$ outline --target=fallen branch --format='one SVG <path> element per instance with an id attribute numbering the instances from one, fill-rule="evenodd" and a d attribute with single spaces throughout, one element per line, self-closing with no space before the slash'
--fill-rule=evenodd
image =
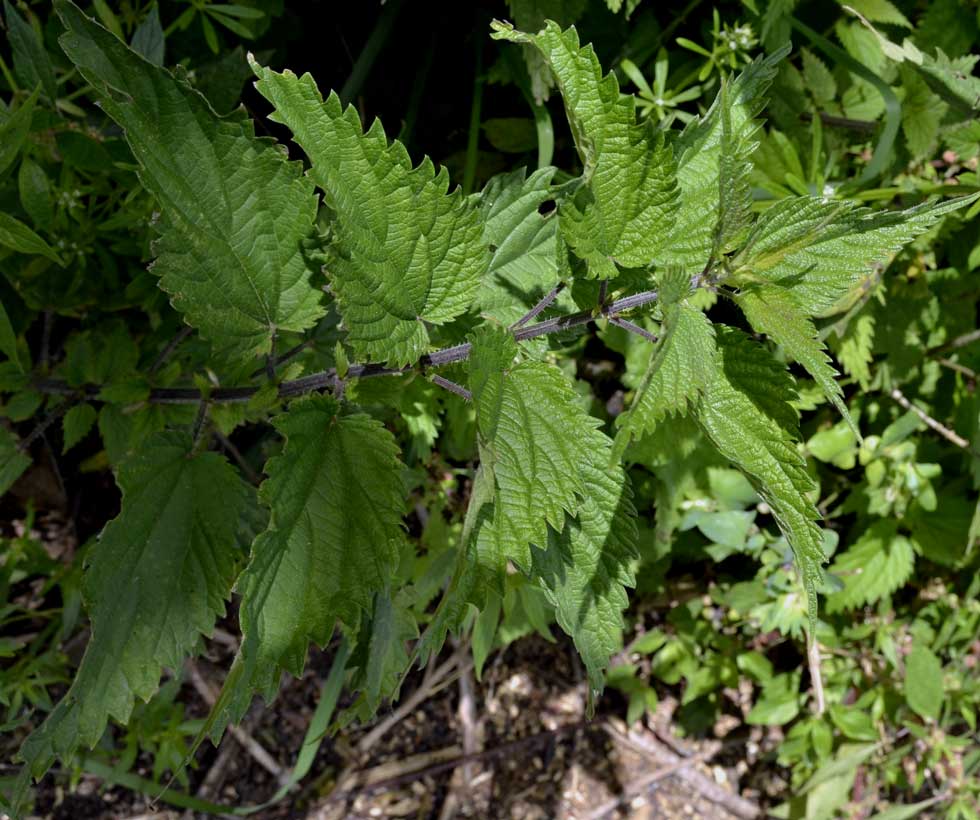
<path id="1" fill-rule="evenodd" d="M 760 809 L 755 803 L 725 789 L 689 765 L 676 768 L 671 773 L 683 781 L 702 797 L 724 808 L 736 817 L 751 820 L 760 816 Z M 691 758 L 682 758 L 669 750 L 662 744 L 645 735 L 634 730 L 630 730 L 620 721 L 613 719 L 604 722 L 603 728 L 613 741 L 629 747 L 634 751 L 649 758 L 662 767 L 675 765 Z"/>
<path id="2" fill-rule="evenodd" d="M 930 428 L 959 448 L 968 450 L 972 449 L 969 442 L 910 402 L 898 388 L 893 388 L 889 394 L 900 406 L 913 413 Z"/>

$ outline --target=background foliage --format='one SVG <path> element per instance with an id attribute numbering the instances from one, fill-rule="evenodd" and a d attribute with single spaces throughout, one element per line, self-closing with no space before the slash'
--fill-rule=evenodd
<path id="1" fill-rule="evenodd" d="M 478 671 L 491 653 L 530 632 L 577 631 L 576 641 L 597 691 L 626 599 L 609 593 L 594 622 L 572 624 L 582 579 L 564 577 L 531 544 L 588 557 L 589 526 L 618 527 L 617 499 L 565 521 L 581 491 L 567 477 L 604 489 L 604 428 L 624 455 L 638 521 L 610 567 L 584 566 L 584 582 L 601 574 L 614 591 L 633 584 L 624 650 L 609 669 L 603 707 L 641 721 L 665 691 L 679 696 L 678 726 L 698 735 L 725 714 L 785 732 L 771 764 L 789 783 L 772 810 L 779 817 L 978 815 L 980 610 L 976 590 L 980 416 L 977 397 L 980 242 L 976 205 L 896 221 L 896 211 L 978 188 L 980 10 L 971 2 L 754 2 L 685 6 L 516 0 L 425 21 L 400 2 L 339 22 L 333 36 L 365 43 L 351 62 L 298 37 L 302 14 L 279 3 L 96 3 L 87 9 L 110 33 L 100 33 L 69 7 L 5 2 L 0 129 L 0 371 L 0 483 L 5 491 L 0 636 L 4 748 L 12 754 L 47 716 L 58 729 L 22 747 L 38 773 L 79 744 L 96 747 L 71 765 L 128 770 L 139 752 L 152 757 L 152 778 L 178 774 L 201 731 L 214 735 L 245 710 L 252 690 L 275 694 L 280 669 L 301 671 L 310 639 L 346 656 L 348 689 L 359 693 L 338 722 L 364 720 L 396 693 L 409 658 L 438 651 L 446 631 L 462 620 Z M 792 514 L 731 466 L 751 456 L 724 447 L 723 421 L 755 410 L 724 394 L 702 432 L 684 413 L 711 379 L 664 344 L 653 369 L 650 338 L 597 315 L 595 323 L 523 343 L 534 358 L 499 376 L 512 341 L 485 328 L 470 336 L 474 355 L 439 372 L 473 389 L 476 407 L 421 374 L 360 379 L 359 363 L 410 364 L 425 350 L 464 341 L 480 313 L 505 326 L 520 319 L 554 284 L 559 248 L 576 279 L 538 319 L 592 309 L 604 277 L 622 294 L 661 248 L 692 265 L 703 242 L 742 250 L 729 261 L 739 294 L 687 293 L 688 278 L 658 270 L 663 307 L 631 318 L 647 333 L 704 340 L 703 316 L 754 333 L 796 377 L 793 407 L 760 412 L 759 440 L 779 438 L 778 419 L 799 414 L 802 446 L 785 439 L 800 494 L 823 516 L 810 549 L 831 556 L 825 571 L 809 568 L 822 602 L 814 633 L 826 708 L 819 708 L 805 637 L 809 613 L 798 562 L 775 522 Z M 175 676 L 158 691 L 160 666 L 175 672 L 224 610 L 232 579 L 244 642 L 212 723 L 184 721 Z M 545 436 L 513 445 L 499 428 L 518 416 L 533 430 L 576 431 L 552 466 L 519 487 L 546 513 L 526 522 L 491 496 L 527 479 L 518 468 Z M 805 295 L 812 324 L 749 276 L 765 269 L 777 281 L 827 261 L 861 277 L 842 294 L 818 280 Z M 320 396 L 281 417 L 275 385 L 332 368 L 349 378 L 342 399 Z M 419 300 L 408 251 L 433 223 L 435 256 L 460 255 L 431 278 L 452 277 L 443 299 Z M 188 84 L 165 85 L 120 63 L 114 85 L 100 59 L 119 39 Z M 82 547 L 53 557 L 37 534 L 37 515 L 65 510 Z M 353 470 L 378 481 L 313 506 L 295 490 Z M 572 198 L 561 236 L 538 214 L 583 170 L 591 199 Z M 303 134 L 303 104 L 317 89 L 266 66 L 312 71 L 331 115 Z M 704 202 L 684 199 L 715 161 L 721 226 L 699 222 Z M 653 127 L 693 124 L 675 148 L 678 193 L 656 175 L 667 154 Z M 119 598 L 156 615 L 138 631 L 115 630 L 99 612 Z M 269 618 L 256 601 L 304 582 L 312 591 L 290 614 Z M 264 180 L 258 194 L 209 198 L 210 181 L 240 173 Z M 407 186 L 415 198 L 389 243 L 374 247 L 371 237 Z M 357 274 L 375 263 L 398 304 L 381 315 Z M 846 248 L 830 242 L 855 226 L 869 205 L 883 240 Z M 490 17 L 508 18 L 525 33 L 557 20 L 537 42 L 490 40 Z M 134 542 L 154 543 L 170 560 L 113 575 Z M 78 675 L 77 639 L 90 628 L 104 639 L 104 660 Z M 596 84 L 595 106 L 561 112 L 568 76 Z M 225 306 L 221 277 L 237 273 L 257 283 L 253 302 Z M 603 157 L 623 155 L 648 186 L 635 199 Z M 795 230 L 796 256 L 766 269 L 767 239 Z M 55 706 L 70 684 L 119 693 L 117 699 Z M 132 141 L 159 99 L 180 116 L 154 120 L 161 143 Z M 345 283 L 329 302 L 307 286 L 323 264 Z M 168 611 L 168 585 L 197 589 L 201 610 Z M 262 129 L 311 161 L 311 176 L 253 133 Z M 331 150 L 357 141 L 378 114 L 361 166 Z M 751 384 L 789 382 L 785 367 L 748 368 Z M 572 22 L 599 59 L 594 67 L 560 31 Z M 502 555 L 520 569 L 495 588 L 490 555 Z M 455 551 L 473 548 L 474 577 L 455 577 Z M 241 402 L 183 401 L 250 385 Z M 305 551 L 304 562 L 264 573 L 285 548 Z M 733 330 L 720 342 L 735 363 L 750 343 Z M 527 415 L 557 395 L 568 416 L 560 419 Z M 274 266 L 248 270 L 256 235 Z M 349 233 L 333 215 L 347 209 L 364 217 Z M 345 194 L 372 173 L 379 183 L 353 200 Z M 346 623 L 344 649 L 330 643 L 336 618 Z M 844 375 L 838 381 L 815 339 L 827 345 Z M 719 94 L 729 116 L 701 119 Z M 201 96 L 220 114 L 245 109 L 214 126 Z M 628 98 L 598 80 L 611 69 Z M 156 635 L 173 635 L 173 645 L 148 648 Z M 90 34 L 58 41 L 66 25 Z M 445 586 L 465 592 L 438 605 Z"/>

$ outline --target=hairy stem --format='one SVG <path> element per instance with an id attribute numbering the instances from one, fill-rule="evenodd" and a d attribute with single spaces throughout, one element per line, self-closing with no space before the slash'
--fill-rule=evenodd
<path id="1" fill-rule="evenodd" d="M 365 378 L 405 374 L 464 361 L 469 358 L 471 346 L 468 342 L 432 352 L 421 357 L 417 365 L 400 368 L 391 368 L 378 364 L 351 364 L 344 378 Z M 596 318 L 592 309 L 564 316 L 557 317 L 519 328 L 512 333 L 518 342 L 565 331 L 588 324 Z M 282 399 L 294 398 L 313 392 L 333 387 L 338 378 L 335 368 L 280 383 L 279 394 Z M 203 398 L 198 388 L 153 388 L 147 401 L 154 404 L 198 404 Z M 80 389 L 71 387 L 61 380 L 39 379 L 32 384 L 34 389 L 45 394 L 68 395 L 81 394 L 81 398 L 96 398 L 102 387 L 90 385 Z M 657 291 L 644 291 L 610 302 L 604 314 L 607 318 L 615 318 L 624 313 L 657 301 Z M 253 386 L 212 389 L 207 397 L 210 403 L 233 403 L 248 402 L 261 388 Z"/>

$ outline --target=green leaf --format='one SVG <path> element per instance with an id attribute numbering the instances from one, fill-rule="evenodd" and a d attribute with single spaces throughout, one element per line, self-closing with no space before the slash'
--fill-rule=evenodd
<path id="1" fill-rule="evenodd" d="M 616 444 L 616 453 L 624 451 L 630 442 L 652 432 L 667 415 L 683 415 L 713 377 L 715 362 L 715 343 L 713 326 L 702 311 L 683 302 L 667 306 L 658 346 L 650 361 L 629 411 L 619 416 L 616 423 L 619 428 Z"/>
<path id="2" fill-rule="evenodd" d="M 979 195 L 975 194 L 933 204 L 924 204 L 905 211 L 871 211 L 852 202 L 814 197 L 788 198 L 777 202 L 757 220 L 745 245 L 733 262 L 730 282 L 737 285 L 758 282 L 773 283 L 792 291 L 794 301 L 803 313 L 809 315 L 829 314 L 875 266 L 884 263 L 905 244 L 931 227 L 944 216 L 975 201 Z"/>
<path id="3" fill-rule="evenodd" d="M 912 25 L 902 12 L 888 0 L 848 0 L 842 4 L 852 8 L 868 20 L 875 22 L 900 26 L 911 29 Z"/>
<path id="4" fill-rule="evenodd" d="M 880 519 L 871 524 L 849 549 L 836 555 L 829 572 L 843 582 L 843 589 L 830 595 L 827 600 L 827 611 L 832 613 L 855 608 L 881 600 L 899 589 L 910 578 L 915 562 L 915 554 L 911 541 L 897 532 L 897 522 L 887 519 Z"/>
<path id="5" fill-rule="evenodd" d="M 24 209 L 38 227 L 44 229 L 48 229 L 53 219 L 54 215 L 51 187 L 47 175 L 39 165 L 25 156 L 21 162 L 18 174 L 18 186 L 20 199 Z"/>
<path id="6" fill-rule="evenodd" d="M 164 65 L 165 49 L 165 35 L 160 21 L 158 4 L 154 3 L 144 17 L 133 33 L 131 47 L 153 65 L 160 66 Z"/>
<path id="7" fill-rule="evenodd" d="M 268 529 L 255 540 L 249 564 L 236 585 L 241 595 L 240 619 L 244 641 L 214 715 L 213 737 L 218 737 L 229 719 L 238 721 L 257 690 L 270 702 L 277 692 L 282 670 L 301 675 L 310 641 L 322 647 L 330 640 L 337 619 L 354 629 L 373 607 L 375 594 L 386 591 L 396 568 L 403 537 L 401 522 L 403 502 L 402 468 L 394 438 L 380 423 L 363 414 L 342 415 L 336 401 L 323 395 L 296 402 L 273 422 L 286 441 L 285 449 L 267 463 L 268 478 L 260 488 L 260 500 L 272 511 Z"/>
<path id="8" fill-rule="evenodd" d="M 592 701 L 603 689 L 603 675 L 611 656 L 622 648 L 623 612 L 629 603 L 625 588 L 636 584 L 631 564 L 637 554 L 637 521 L 628 479 L 618 462 L 610 466 L 608 442 L 593 453 L 592 460 L 580 467 L 587 491 L 574 516 L 568 513 L 560 533 L 549 529 L 547 546 L 532 551 L 532 575 L 542 587 L 554 607 L 559 625 L 572 639 L 587 669 Z"/>
<path id="9" fill-rule="evenodd" d="M 476 409 L 481 466 L 493 480 L 494 534 L 500 554 L 527 572 L 532 562 L 530 544 L 542 547 L 548 543 L 548 525 L 557 532 L 563 531 L 566 513 L 574 514 L 582 498 L 590 491 L 581 473 L 586 465 L 592 464 L 595 452 L 609 453 L 611 442 L 598 428 L 601 423 L 587 414 L 577 402 L 571 383 L 555 366 L 535 361 L 517 361 L 518 347 L 512 336 L 504 329 L 487 325 L 473 332 L 469 383 Z"/>
<path id="10" fill-rule="evenodd" d="M 815 523 L 819 515 L 808 495 L 816 488 L 806 469 L 806 462 L 797 450 L 798 428 L 797 414 L 790 403 L 796 398 L 791 377 L 764 349 L 737 330 L 716 326 L 718 348 L 715 376 L 702 393 L 696 409 L 700 425 L 722 454 L 751 477 L 793 549 L 807 598 L 811 629 L 815 626 L 817 611 L 817 587 L 822 578 L 821 564 L 825 560 L 820 530 Z"/>
<path id="11" fill-rule="evenodd" d="M 63 447 L 62 452 L 66 453 L 86 436 L 96 422 L 97 412 L 91 404 L 84 403 L 71 407 L 65 415 L 63 421 Z"/>
<path id="12" fill-rule="evenodd" d="M 860 442 L 861 435 L 843 400 L 843 393 L 837 381 L 837 374 L 813 324 L 795 304 L 792 291 L 773 286 L 761 286 L 744 288 L 735 298 L 755 331 L 765 334 L 782 347 L 791 358 L 800 363 L 813 378 L 841 414 Z"/>
<path id="13" fill-rule="evenodd" d="M 252 61 L 252 69 L 259 78 L 256 87 L 276 109 L 271 118 L 286 125 L 312 162 L 311 176 L 327 195 L 326 200 L 335 213 L 333 252 L 326 269 L 352 344 L 358 355 L 400 366 L 416 361 L 429 345 L 428 326 L 448 323 L 468 310 L 477 293 L 489 259 L 478 210 L 473 200 L 465 200 L 459 188 L 448 195 L 449 177 L 444 167 L 437 173 L 429 158 L 414 168 L 405 147 L 396 140 L 390 144 L 378 120 L 364 133 L 355 107 L 344 108 L 334 92 L 324 101 L 310 75 L 279 74 Z"/>
<path id="14" fill-rule="evenodd" d="M 835 344 L 831 338 L 837 358 L 848 375 L 857 380 L 863 390 L 870 388 L 871 376 L 870 365 L 873 359 L 875 331 L 875 318 L 869 312 L 865 311 L 850 319 Z"/>
<path id="15" fill-rule="evenodd" d="M 387 594 L 379 592 L 375 594 L 372 608 L 364 614 L 357 641 L 348 666 L 357 668 L 351 683 L 359 693 L 358 702 L 350 709 L 366 720 L 376 712 L 383 699 L 394 697 L 410 661 L 406 643 L 418 637 L 418 628 L 411 610 Z"/>
<path id="16" fill-rule="evenodd" d="M 743 179 L 744 163 L 753 148 L 761 122 L 757 119 L 765 104 L 765 95 L 776 73 L 777 64 L 788 54 L 788 46 L 748 65 L 714 102 L 707 113 L 689 123 L 673 144 L 680 195 L 679 207 L 671 230 L 660 234 L 658 261 L 678 264 L 687 269 L 703 267 L 708 261 L 715 243 L 716 229 L 729 192 L 721 189 L 723 178 Z M 736 151 L 737 158 L 725 159 L 734 166 L 722 173 L 723 142 Z"/>
<path id="17" fill-rule="evenodd" d="M 25 453 L 19 449 L 17 440 L 13 433 L 5 427 L 0 426 L 0 498 L 6 493 L 14 483 L 32 463 L 31 458 Z"/>
<path id="18" fill-rule="evenodd" d="M 930 90 L 924 79 L 908 66 L 902 65 L 899 69 L 905 93 L 902 102 L 902 128 L 909 154 L 913 160 L 927 159 L 935 151 L 939 136 L 941 123 L 947 111 L 947 105 Z"/>
<path id="19" fill-rule="evenodd" d="M 945 696 L 942 664 L 936 655 L 925 645 L 917 642 L 905 660 L 905 690 L 906 700 L 910 708 L 924 718 L 938 720 L 941 712 Z"/>
<path id="20" fill-rule="evenodd" d="M 40 90 L 38 87 L 26 100 L 0 124 L 0 175 L 15 161 L 30 131 L 34 108 L 37 101 Z"/>
<path id="21" fill-rule="evenodd" d="M 194 649 L 203 633 L 208 635 L 230 592 L 239 552 L 235 536 L 250 498 L 246 487 L 225 459 L 212 451 L 194 455 L 189 435 L 162 432 L 147 441 L 139 452 L 120 467 L 117 480 L 124 496 L 120 515 L 107 525 L 92 555 L 85 577 L 85 595 L 92 624 L 92 637 L 70 690 L 42 724 L 24 743 L 20 753 L 34 776 L 39 778 L 58 756 L 67 762 L 79 746 L 91 747 L 100 739 L 110 717 L 127 723 L 136 699 L 147 700 L 157 688 L 162 668 L 179 669 L 186 655 Z"/>
<path id="22" fill-rule="evenodd" d="M 799 676 L 792 674 L 779 674 L 767 681 L 763 688 L 762 695 L 747 715 L 745 721 L 751 725 L 783 725 L 790 722 L 798 715 L 800 707 Z"/>
<path id="23" fill-rule="evenodd" d="M 618 275 L 616 264 L 634 268 L 652 263 L 677 206 L 672 155 L 662 136 L 650 122 L 636 123 L 634 96 L 621 94 L 614 74 L 603 75 L 592 45 L 581 46 L 574 26 L 562 32 L 558 25 L 550 20 L 538 34 L 519 33 L 505 24 L 494 22 L 494 38 L 535 45 L 554 75 L 565 102 L 565 109 L 583 166 L 582 187 L 560 207 L 560 229 L 569 246 L 581 258 L 587 260 L 590 276 L 609 279 Z"/>
<path id="24" fill-rule="evenodd" d="M 808 49 L 801 49 L 801 54 L 803 66 L 803 76 L 806 87 L 817 101 L 825 104 L 834 101 L 837 95 L 837 85 L 833 75 L 824 62 Z"/>
<path id="25" fill-rule="evenodd" d="M 508 8 L 519 29 L 531 32 L 541 31 L 549 20 L 556 21 L 559 25 L 568 26 L 581 16 L 587 5 L 587 0 L 507 0 Z M 536 104 L 540 106 L 549 99 L 550 91 L 555 86 L 555 78 L 549 69 L 541 52 L 531 45 L 524 45 L 524 49 L 527 71 L 530 78 L 530 89 Z"/>
<path id="26" fill-rule="evenodd" d="M 35 29 L 16 12 L 8 0 L 4 0 L 4 15 L 9 43 L 12 51 L 14 72 L 18 80 L 28 89 L 40 88 L 51 103 L 57 99 L 57 86 L 52 62 Z"/>
<path id="27" fill-rule="evenodd" d="M 480 194 L 479 206 L 484 223 L 486 240 L 491 248 L 491 259 L 477 298 L 481 313 L 507 325 L 513 324 L 540 300 L 559 280 L 556 240 L 557 219 L 540 215 L 538 208 L 553 197 L 551 181 L 556 169 L 548 167 L 537 170 L 525 179 L 525 170 L 521 169 L 493 177 Z"/>
<path id="28" fill-rule="evenodd" d="M 216 346 L 245 358 L 270 351 L 273 337 L 280 331 L 301 331 L 313 325 L 322 314 L 321 292 L 312 285 L 317 266 L 308 256 L 303 246 L 314 238 L 317 196 L 298 163 L 291 163 L 272 140 L 255 138 L 252 124 L 241 111 L 220 119 L 201 95 L 163 69 L 151 65 L 65 0 L 55 5 L 68 31 L 61 39 L 64 50 L 95 89 L 105 111 L 120 124 L 141 167 L 140 178 L 163 206 L 167 224 L 154 249 L 158 255 L 154 269 L 176 308 Z"/>
<path id="29" fill-rule="evenodd" d="M 20 253 L 42 256 L 60 265 L 64 264 L 54 250 L 39 236 L 25 224 L 3 212 L 0 212 L 0 246 L 6 247 Z"/>

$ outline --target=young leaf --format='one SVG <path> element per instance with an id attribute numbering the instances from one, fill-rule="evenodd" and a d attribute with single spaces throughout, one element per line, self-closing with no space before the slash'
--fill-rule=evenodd
<path id="1" fill-rule="evenodd" d="M 603 75 L 592 45 L 581 46 L 574 26 L 563 32 L 557 24 L 550 20 L 538 34 L 527 34 L 495 21 L 493 37 L 536 46 L 555 75 L 583 167 L 582 187 L 560 210 L 561 232 L 578 257 L 587 260 L 590 276 L 608 279 L 617 276 L 616 263 L 637 268 L 652 262 L 665 232 L 669 229 L 677 204 L 673 157 L 662 136 L 649 122 L 636 123 L 634 96 L 621 94 L 614 74 Z"/>
<path id="2" fill-rule="evenodd" d="M 789 356 L 801 364 L 814 379 L 837 409 L 860 441 L 861 435 L 843 400 L 843 393 L 836 379 L 837 375 L 813 324 L 799 309 L 793 300 L 792 293 L 777 286 L 747 287 L 736 296 L 736 300 L 754 329 L 767 335 L 784 349 Z"/>
<path id="3" fill-rule="evenodd" d="M 272 511 L 268 529 L 255 540 L 250 561 L 236 585 L 242 597 L 240 612 L 243 642 L 215 714 L 216 724 L 211 736 L 219 736 L 229 719 L 239 720 L 256 690 L 271 702 L 277 691 L 283 669 L 300 676 L 310 641 L 322 646 L 328 643 L 338 619 L 354 629 L 372 608 L 375 594 L 386 589 L 393 575 L 403 537 L 401 522 L 403 501 L 402 468 L 394 438 L 380 423 L 363 414 L 343 415 L 337 402 L 323 395 L 297 402 L 273 423 L 287 441 L 282 454 L 271 459 L 266 470 L 269 477 L 260 488 L 260 500 Z"/>
<path id="4" fill-rule="evenodd" d="M 568 514 L 561 533 L 550 530 L 546 548 L 532 551 L 532 573 L 554 606 L 559 626 L 571 636 L 586 667 L 592 697 L 601 692 L 604 672 L 612 655 L 622 648 L 622 613 L 629 603 L 625 587 L 636 584 L 630 562 L 637 556 L 637 521 L 628 479 L 618 462 L 610 466 L 604 448 L 595 452 L 591 462 L 582 465 L 583 477 L 588 491 L 574 516 Z"/>
<path id="5" fill-rule="evenodd" d="M 696 409 L 697 418 L 705 432 L 723 455 L 751 477 L 794 551 L 807 598 L 811 629 L 815 626 L 817 611 L 816 589 L 822 577 L 821 564 L 825 559 L 820 531 L 815 522 L 820 516 L 807 495 L 816 488 L 807 472 L 805 460 L 797 450 L 798 424 L 796 412 L 789 403 L 795 398 L 791 376 L 762 348 L 736 329 L 719 327 L 717 335 L 718 351 L 714 378 L 703 391 Z"/>
<path id="6" fill-rule="evenodd" d="M 327 195 L 327 204 L 336 212 L 334 252 L 326 268 L 352 343 L 358 355 L 400 366 L 416 361 L 430 343 L 426 325 L 447 324 L 470 308 L 489 262 L 478 209 L 457 190 L 448 195 L 449 177 L 444 167 L 438 174 L 429 158 L 413 169 L 406 147 L 394 140 L 390 145 L 378 120 L 364 133 L 356 110 L 351 105 L 345 109 L 334 92 L 324 101 L 311 75 L 279 74 L 252 61 L 252 69 L 259 78 L 256 87 L 276 109 L 271 118 L 286 125 L 312 162 L 311 176 Z"/>
<path id="7" fill-rule="evenodd" d="M 683 415 L 712 378 L 715 366 L 715 343 L 713 326 L 702 311 L 683 302 L 679 302 L 666 307 L 658 346 L 650 361 L 629 411 L 619 416 L 616 423 L 619 428 L 616 443 L 616 452 L 621 453 L 632 440 L 638 439 L 651 432 L 668 415 Z"/>
<path id="8" fill-rule="evenodd" d="M 106 528 L 94 551 L 85 576 L 85 594 L 92 623 L 92 637 L 70 690 L 41 725 L 24 743 L 20 754 L 34 776 L 39 778 L 57 757 L 68 761 L 79 746 L 91 747 L 100 739 L 110 716 L 126 723 L 137 698 L 147 700 L 157 688 L 162 668 L 178 669 L 201 635 L 209 633 L 231 590 L 239 549 L 236 537 L 241 517 L 251 499 L 247 488 L 222 456 L 209 452 L 193 455 L 190 436 L 163 432 L 148 440 L 140 451 L 120 467 L 117 480 L 123 493 L 122 512 Z"/>
<path id="9" fill-rule="evenodd" d="M 203 96 L 164 70 L 149 63 L 66 0 L 58 0 L 55 6 L 68 32 L 60 39 L 65 52 L 96 90 L 103 108 L 122 128 L 141 167 L 140 178 L 163 206 L 167 226 L 155 247 L 160 284 L 190 323 L 219 347 L 246 357 L 268 352 L 276 332 L 306 330 L 321 316 L 320 291 L 311 284 L 318 266 L 308 259 L 303 244 L 314 240 L 317 196 L 298 163 L 291 163 L 273 140 L 255 138 L 253 126 L 241 110 L 226 118 L 218 118 Z"/>
<path id="10" fill-rule="evenodd" d="M 95 408 L 90 403 L 80 403 L 70 408 L 65 415 L 63 421 L 63 453 L 66 453 L 86 436 L 96 422 L 97 416 Z"/>
<path id="11" fill-rule="evenodd" d="M 835 307 L 875 265 L 883 263 L 905 244 L 934 225 L 943 216 L 976 200 L 979 195 L 974 194 L 934 204 L 924 204 L 905 211 L 871 211 L 848 201 L 809 197 L 789 198 L 777 202 L 757 220 L 746 243 L 733 262 L 730 282 L 737 285 L 763 281 L 777 284 L 792 291 L 794 301 L 805 315 L 833 314 Z"/>
<path id="12" fill-rule="evenodd" d="M 762 123 L 757 119 L 765 104 L 765 95 L 776 73 L 777 65 L 790 50 L 787 45 L 767 57 L 753 62 L 718 96 L 706 114 L 690 123 L 672 145 L 677 165 L 677 180 L 680 190 L 679 205 L 671 231 L 660 234 L 657 261 L 675 263 L 686 268 L 703 267 L 709 259 L 716 240 L 716 225 L 724 221 L 723 210 L 732 191 L 722 191 L 722 180 L 728 178 L 744 198 L 747 167 L 745 163 L 754 147 L 755 136 Z M 722 171 L 722 157 L 727 167 Z M 738 209 L 746 206 L 739 200 Z M 727 115 L 727 126 L 723 121 Z"/>
<path id="13" fill-rule="evenodd" d="M 501 555 L 527 571 L 531 565 L 531 544 L 542 547 L 548 542 L 548 526 L 561 533 L 566 513 L 574 514 L 588 490 L 582 475 L 583 465 L 591 464 L 596 452 L 609 453 L 611 441 L 597 429 L 600 423 L 580 408 L 571 385 L 555 366 L 535 361 L 516 362 L 517 344 L 505 329 L 487 325 L 473 332 L 470 364 L 470 385 L 476 410 L 482 469 L 493 479 L 494 534 Z"/>

